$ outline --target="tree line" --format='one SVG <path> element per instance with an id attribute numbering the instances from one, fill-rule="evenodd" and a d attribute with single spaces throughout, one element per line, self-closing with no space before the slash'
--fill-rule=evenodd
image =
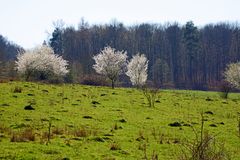
<path id="1" fill-rule="evenodd" d="M 202 27 L 197 27 L 191 20 L 182 26 L 177 23 L 170 23 L 165 25 L 144 23 L 131 26 L 126 26 L 122 23 L 115 21 L 109 24 L 97 25 L 90 25 L 82 19 L 77 29 L 73 27 L 64 27 L 60 25 L 56 25 L 51 37 L 48 42 L 55 52 L 61 55 L 70 62 L 73 77 L 80 77 L 80 79 L 86 75 L 95 73 L 92 67 L 94 63 L 93 56 L 106 46 L 110 46 L 117 49 L 126 51 L 129 57 L 137 53 L 144 53 L 149 61 L 149 80 L 163 87 L 167 87 L 193 89 L 210 89 L 216 86 L 223 78 L 223 72 L 227 64 L 240 60 L 240 29 L 238 24 L 230 23 L 225 23 L 209 24 Z M 130 82 L 124 82 L 127 84 Z"/>
<path id="2" fill-rule="evenodd" d="M 110 46 L 118 50 L 127 52 L 128 57 L 131 57 L 137 53 L 145 54 L 148 60 L 148 81 L 155 83 L 162 87 L 186 89 L 201 89 L 203 90 L 215 88 L 223 78 L 223 73 L 227 64 L 236 62 L 240 60 L 240 28 L 238 23 L 225 23 L 208 24 L 202 27 L 197 27 L 194 23 L 190 21 L 183 25 L 177 23 L 157 24 L 142 23 L 130 26 L 126 26 L 122 23 L 115 21 L 107 24 L 90 25 L 82 19 L 77 28 L 69 26 L 65 27 L 60 23 L 55 23 L 55 29 L 51 34 L 51 38 L 46 42 L 53 48 L 54 52 L 60 55 L 65 59 L 69 61 L 69 66 L 71 77 L 77 82 L 90 75 L 95 75 L 96 73 L 92 67 L 94 63 L 93 56 L 97 54 L 106 46 Z M 15 77 L 14 66 L 14 60 L 18 52 L 23 49 L 19 46 L 9 41 L 1 35 L 0 38 L 0 78 L 7 77 Z M 123 85 L 131 85 L 129 79 L 122 77 Z"/>

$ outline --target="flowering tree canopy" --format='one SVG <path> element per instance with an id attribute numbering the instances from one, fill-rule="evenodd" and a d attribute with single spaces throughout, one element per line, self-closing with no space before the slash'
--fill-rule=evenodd
<path id="1" fill-rule="evenodd" d="M 127 53 L 124 51 L 116 51 L 115 49 L 108 46 L 109 47 L 106 47 L 102 50 L 101 50 L 99 54 L 94 56 L 93 58 L 95 61 L 95 65 L 94 63 L 93 67 L 97 73 L 101 74 L 109 78 L 112 82 L 112 88 L 114 88 L 114 84 L 120 74 L 123 74 L 125 70 L 127 62 L 126 61 L 127 57 Z"/>
<path id="2" fill-rule="evenodd" d="M 145 55 L 144 54 L 140 55 L 139 53 L 135 55 L 134 55 L 132 59 L 130 61 L 127 66 L 127 70 L 126 74 L 129 78 L 130 76 L 130 80 L 132 84 L 132 85 L 139 86 L 140 86 L 144 85 L 147 79 L 148 73 L 147 75 L 148 65 L 148 61 Z"/>
<path id="3" fill-rule="evenodd" d="M 22 75 L 24 75 L 27 81 L 31 76 L 38 74 L 47 76 L 51 75 L 56 76 L 60 76 L 60 77 L 65 75 L 69 72 L 67 68 L 68 62 L 61 57 L 61 56 L 54 54 L 54 52 L 51 47 L 49 47 L 45 45 L 39 47 L 37 47 L 31 50 L 25 51 L 27 52 L 20 53 L 17 55 L 16 66 L 17 71 Z"/>
<path id="4" fill-rule="evenodd" d="M 240 89 L 240 62 L 236 62 L 238 63 L 232 63 L 228 65 L 224 73 L 225 80 L 231 84 L 233 86 L 239 89 Z"/>

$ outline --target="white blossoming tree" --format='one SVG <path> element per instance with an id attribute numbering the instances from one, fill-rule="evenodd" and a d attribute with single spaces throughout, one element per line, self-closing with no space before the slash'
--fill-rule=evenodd
<path id="1" fill-rule="evenodd" d="M 30 80 L 28 79 L 33 76 L 33 77 L 37 75 L 44 79 L 44 78 L 48 78 L 51 76 L 58 77 L 62 77 L 68 73 L 68 69 L 67 68 L 68 62 L 61 57 L 61 56 L 54 54 L 54 52 L 51 47 L 50 47 L 46 45 L 42 45 L 42 46 L 34 48 L 34 49 L 23 52 L 18 54 L 17 57 L 16 64 L 16 68 L 19 74 L 24 76 L 26 80 Z"/>
<path id="2" fill-rule="evenodd" d="M 133 85 L 138 87 L 143 86 L 146 82 L 148 74 L 147 75 L 148 65 L 148 61 L 145 55 L 143 54 L 140 55 L 139 52 L 138 54 L 134 55 L 132 59 L 130 61 L 127 66 L 127 70 L 126 75 L 129 77 L 132 84 Z"/>
<path id="3" fill-rule="evenodd" d="M 228 65 L 224 73 L 225 80 L 230 83 L 233 87 L 240 89 L 240 62 L 236 62 L 238 63 L 232 63 Z"/>
<path id="4" fill-rule="evenodd" d="M 112 88 L 114 88 L 116 80 L 118 79 L 119 75 L 124 73 L 126 66 L 127 62 L 126 61 L 127 57 L 127 53 L 124 51 L 116 51 L 115 49 L 108 46 L 109 47 L 106 47 L 102 50 L 101 50 L 99 54 L 96 55 L 92 58 L 95 60 L 95 64 L 93 65 L 93 69 L 98 73 L 103 75 L 107 77 L 111 80 L 112 86 Z"/>

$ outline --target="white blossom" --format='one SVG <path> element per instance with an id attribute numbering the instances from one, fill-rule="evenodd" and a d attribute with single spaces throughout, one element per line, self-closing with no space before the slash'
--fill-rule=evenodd
<path id="1" fill-rule="evenodd" d="M 140 55 L 139 53 L 135 55 L 134 55 L 132 59 L 130 61 L 127 66 L 127 70 L 126 74 L 129 78 L 130 77 L 131 84 L 137 86 L 141 86 L 145 84 L 147 79 L 148 73 L 147 75 L 148 65 L 148 61 L 145 55 L 143 54 Z"/>
<path id="2" fill-rule="evenodd" d="M 94 63 L 93 67 L 97 73 L 101 74 L 108 77 L 112 82 L 112 88 L 114 88 L 114 83 L 117 79 L 119 75 L 124 73 L 126 66 L 127 62 L 126 61 L 127 57 L 127 53 L 124 51 L 116 51 L 115 49 L 108 46 L 109 47 L 105 47 L 99 54 L 94 56 L 93 58 L 95 61 L 95 65 Z"/>
<path id="3" fill-rule="evenodd" d="M 52 74 L 56 76 L 63 76 L 67 74 L 68 73 L 68 69 L 67 68 L 68 62 L 61 57 L 61 56 L 54 54 L 54 52 L 51 47 L 49 47 L 45 45 L 39 47 L 37 47 L 31 50 L 27 50 L 26 52 L 20 53 L 17 55 L 16 66 L 17 71 L 21 74 L 26 76 L 27 80 L 32 74 L 36 72 L 40 72 L 46 74 Z"/>
<path id="4" fill-rule="evenodd" d="M 228 65 L 224 73 L 225 80 L 235 87 L 240 89 L 240 62 L 236 62 L 238 63 L 232 63 Z"/>

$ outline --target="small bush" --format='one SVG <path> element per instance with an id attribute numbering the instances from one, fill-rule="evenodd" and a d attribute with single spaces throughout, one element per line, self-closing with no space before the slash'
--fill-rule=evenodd
<path id="1" fill-rule="evenodd" d="M 195 160 L 225 160 L 230 159 L 229 155 L 226 152 L 226 150 L 223 144 L 221 144 L 217 145 L 216 140 L 214 136 L 212 136 L 206 132 L 205 133 L 201 140 L 196 139 L 191 143 L 190 143 L 187 145 L 185 145 L 186 150 L 187 148 L 187 152 L 185 151 L 183 151 L 183 153 L 181 157 L 180 156 L 180 160 L 190 160 L 188 159 Z"/>
<path id="2" fill-rule="evenodd" d="M 109 85 L 108 81 L 104 77 L 96 75 L 88 75 L 84 77 L 80 83 L 84 85 L 88 85 L 99 86 L 109 86 Z"/>
<path id="3" fill-rule="evenodd" d="M 229 92 L 232 90 L 232 86 L 227 82 L 224 81 L 219 84 L 220 96 L 225 99 L 229 98 L 228 97 Z"/>
<path id="4" fill-rule="evenodd" d="M 142 90 L 143 94 L 146 98 L 148 102 L 148 106 L 150 107 L 154 107 L 155 106 L 155 102 L 157 97 L 157 95 L 159 91 L 159 89 L 157 88 L 152 88 L 145 86 L 141 88 L 143 89 Z"/>
<path id="5" fill-rule="evenodd" d="M 210 135 L 208 132 L 204 131 L 204 120 L 203 113 L 200 115 L 202 116 L 201 125 L 200 135 L 198 135 L 196 131 L 194 132 L 196 136 L 196 137 L 192 142 L 188 142 L 185 144 L 183 144 L 183 147 L 182 152 L 179 158 L 181 160 L 226 160 L 230 159 L 230 157 L 225 148 L 224 145 L 217 142 L 214 136 Z"/>

